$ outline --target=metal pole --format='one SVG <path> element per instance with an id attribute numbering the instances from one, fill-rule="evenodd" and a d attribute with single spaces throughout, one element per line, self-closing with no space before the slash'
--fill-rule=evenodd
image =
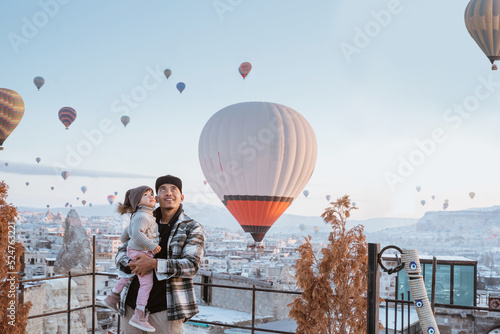
<path id="1" fill-rule="evenodd" d="M 368 264 L 367 287 L 367 334 L 379 334 L 379 286 L 380 274 L 378 262 L 378 257 L 380 250 L 380 244 L 368 243 Z"/>
<path id="2" fill-rule="evenodd" d="M 412 304 L 408 303 L 408 334 L 410 334 L 410 328 L 411 322 L 410 315 L 411 309 L 411 305 Z M 408 297 L 408 301 L 411 301 L 410 296 L 410 291 L 407 292 Z"/>
<path id="3" fill-rule="evenodd" d="M 71 332 L 71 271 L 69 271 L 68 274 L 69 275 L 68 280 L 68 293 L 67 312 L 67 328 L 68 334 L 72 333 Z"/>
<path id="4" fill-rule="evenodd" d="M 402 303 L 401 308 L 402 309 L 401 314 L 401 333 L 404 333 L 404 315 L 405 305 L 406 304 Z M 402 300 L 404 300 L 404 294 L 402 291 L 401 296 Z"/>
<path id="5" fill-rule="evenodd" d="M 253 285 L 252 296 L 252 328 L 251 333 L 254 334 L 255 330 L 255 309 L 256 291 L 256 287 L 257 286 Z"/>
<path id="6" fill-rule="evenodd" d="M 431 299 L 431 306 L 432 312 L 435 316 L 435 309 L 436 289 L 436 280 L 437 262 L 437 258 L 435 257 L 433 257 L 432 266 L 432 272 Z"/>
<path id="7" fill-rule="evenodd" d="M 93 260 L 92 281 L 92 334 L 95 334 L 95 327 L 96 307 L 96 297 L 95 295 L 96 283 L 96 237 L 97 236 L 93 235 L 92 245 L 93 249 Z"/>

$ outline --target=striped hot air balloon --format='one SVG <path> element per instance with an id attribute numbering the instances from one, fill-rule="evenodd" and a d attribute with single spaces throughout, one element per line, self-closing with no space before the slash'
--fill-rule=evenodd
<path id="1" fill-rule="evenodd" d="M 76 118 L 77 115 L 76 110 L 70 107 L 64 107 L 59 110 L 59 111 L 58 115 L 59 119 L 64 125 L 66 129 L 66 131 Z"/>
<path id="2" fill-rule="evenodd" d="M 69 176 L 69 172 L 67 171 L 62 171 L 61 174 L 62 177 L 65 181 Z"/>
<path id="3" fill-rule="evenodd" d="M 23 100 L 20 95 L 16 92 L 10 89 L 0 88 L 0 150 L 4 149 L 2 146 L 4 142 L 19 124 L 24 114 L 24 109 L 25 109 Z"/>
<path id="4" fill-rule="evenodd" d="M 108 195 L 107 197 L 108 203 L 109 201 L 110 205 L 116 200 L 116 196 L 114 195 Z"/>
<path id="5" fill-rule="evenodd" d="M 492 65 L 492 69 L 496 71 L 497 67 L 494 63 L 496 60 L 500 60 L 500 0 L 471 0 L 467 6 L 465 11 L 464 18 L 466 27 L 469 33 L 490 61 Z"/>
<path id="6" fill-rule="evenodd" d="M 261 242 L 266 233 L 304 188 L 312 174 L 316 163 L 317 149 L 316 137 L 313 130 L 305 118 L 295 110 L 279 104 L 263 102 L 246 102 L 229 106 L 219 111 L 211 117 L 203 128 L 199 141 L 199 158 L 202 170 L 208 183 L 220 199 L 246 232 L 250 233 L 256 242 Z"/>
<path id="7" fill-rule="evenodd" d="M 239 72 L 241 76 L 245 79 L 247 75 L 248 75 L 252 68 L 252 67 L 251 63 L 247 62 L 243 62 L 240 66 L 239 68 Z"/>

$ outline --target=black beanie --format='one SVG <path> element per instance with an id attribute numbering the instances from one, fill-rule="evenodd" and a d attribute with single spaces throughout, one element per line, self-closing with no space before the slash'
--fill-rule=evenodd
<path id="1" fill-rule="evenodd" d="M 153 190 L 148 186 L 140 186 L 135 188 L 127 190 L 127 191 L 125 195 L 124 205 L 127 206 L 131 207 L 134 212 L 135 212 L 138 205 L 141 199 L 143 194 L 149 189 Z"/>
<path id="2" fill-rule="evenodd" d="M 166 184 L 172 184 L 176 186 L 182 194 L 182 180 L 177 177 L 170 175 L 164 175 L 166 176 L 162 176 L 157 179 L 155 184 L 156 192 L 158 195 L 158 190 L 161 185 Z"/>

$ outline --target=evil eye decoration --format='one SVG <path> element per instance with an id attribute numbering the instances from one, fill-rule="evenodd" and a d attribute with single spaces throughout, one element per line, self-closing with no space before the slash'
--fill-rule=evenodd
<path id="1" fill-rule="evenodd" d="M 417 269 L 417 265 L 416 262 L 412 261 L 409 266 L 411 270 L 415 270 Z"/>
<path id="2" fill-rule="evenodd" d="M 423 305 L 423 301 L 421 300 L 417 300 L 415 301 L 415 305 L 417 308 L 421 308 Z"/>
<path id="3" fill-rule="evenodd" d="M 434 334 L 435 332 L 434 328 L 433 327 L 429 327 L 427 330 L 427 333 L 430 334 Z"/>

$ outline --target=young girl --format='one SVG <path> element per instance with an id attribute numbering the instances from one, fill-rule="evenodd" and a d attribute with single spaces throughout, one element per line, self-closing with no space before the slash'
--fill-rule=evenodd
<path id="1" fill-rule="evenodd" d="M 121 238 L 122 243 L 128 241 L 127 252 L 127 256 L 132 260 L 136 259 L 137 255 L 146 253 L 148 256 L 152 257 L 160 251 L 158 229 L 156 221 L 153 215 L 153 209 L 156 203 L 153 191 L 149 186 L 141 186 L 136 188 L 131 189 L 126 192 L 124 203 L 118 206 L 117 211 L 121 214 L 132 213 L 129 225 L 122 233 Z M 140 285 L 137 298 L 135 312 L 128 324 L 147 332 L 154 332 L 155 328 L 148 323 L 148 315 L 145 310 L 153 283 L 153 272 L 143 276 L 138 276 Z M 120 294 L 124 286 L 132 278 L 121 278 L 116 284 L 109 295 L 103 301 L 104 305 L 113 310 L 118 311 L 118 306 L 120 299 Z"/>

